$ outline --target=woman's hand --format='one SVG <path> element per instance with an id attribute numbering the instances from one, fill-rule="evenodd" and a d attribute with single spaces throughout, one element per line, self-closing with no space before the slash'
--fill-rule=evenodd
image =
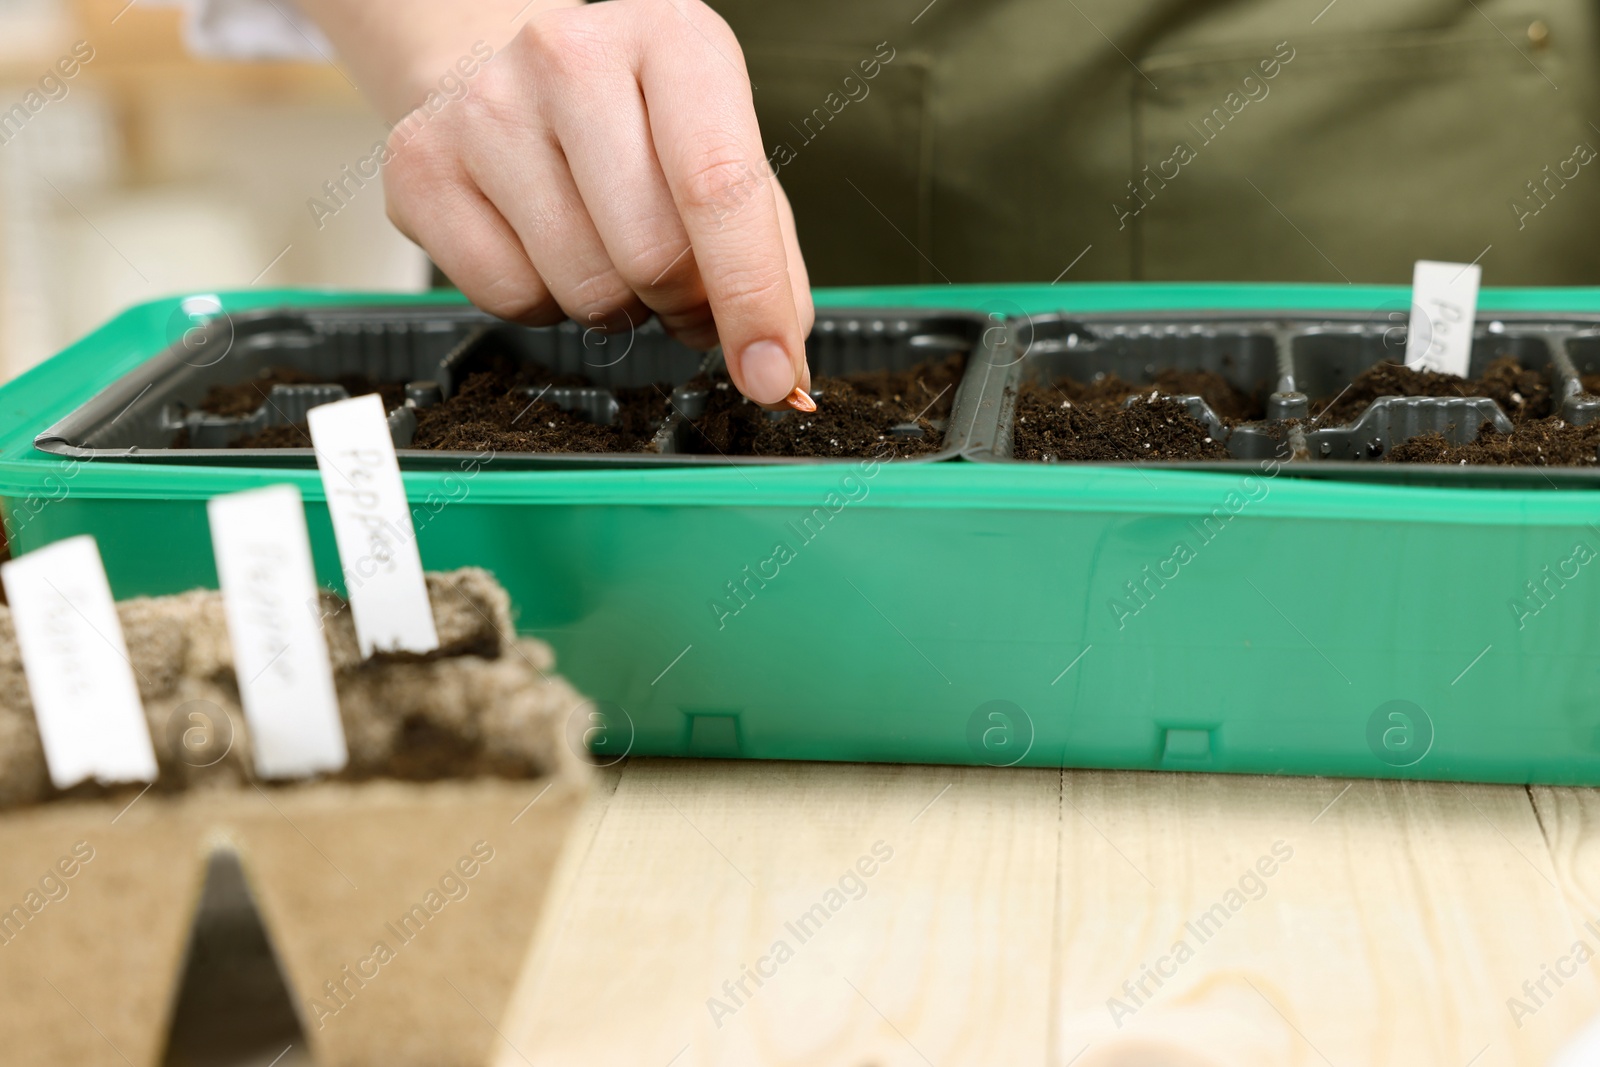
<path id="1" fill-rule="evenodd" d="M 384 173 L 389 215 L 478 306 L 502 318 L 542 326 L 565 318 L 609 330 L 627 330 L 654 313 L 673 336 L 700 348 L 721 342 L 733 383 L 755 402 L 774 407 L 810 383 L 803 345 L 815 317 L 790 207 L 765 159 L 741 51 L 727 23 L 698 0 L 611 0 L 605 4 L 539 9 L 468 83 L 466 95 L 396 124 Z M 413 56 L 393 60 L 421 86 L 427 67 Z M 328 27 L 338 41 L 339 18 Z"/>

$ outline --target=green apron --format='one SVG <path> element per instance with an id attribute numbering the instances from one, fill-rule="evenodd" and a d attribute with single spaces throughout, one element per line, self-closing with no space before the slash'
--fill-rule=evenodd
<path id="1" fill-rule="evenodd" d="M 1535 6 L 1494 0 L 1274 0 L 1192 3 L 1175 0 L 818 0 L 712 0 L 743 43 L 769 158 L 793 203 L 812 281 L 819 285 L 992 281 L 1205 280 L 1408 282 L 1416 258 L 1480 262 L 1489 285 L 1600 283 L 1600 113 L 1600 17 L 1585 0 L 1544 0 Z"/>

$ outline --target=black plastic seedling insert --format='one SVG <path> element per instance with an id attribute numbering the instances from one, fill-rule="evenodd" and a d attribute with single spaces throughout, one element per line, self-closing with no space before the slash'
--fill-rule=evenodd
<path id="1" fill-rule="evenodd" d="M 1548 484 L 1600 480 L 1600 381 L 1600 317 L 1496 317 L 1478 323 L 1466 379 L 1406 369 L 1404 326 L 1360 316 L 1191 316 L 1047 316 L 1014 321 L 1007 345 L 997 346 L 988 388 L 999 396 L 971 435 L 970 458 L 997 462 L 1130 463 L 1200 468 L 1290 460 L 1301 475 L 1481 483 Z"/>
<path id="2" fill-rule="evenodd" d="M 38 436 L 38 449 L 71 457 L 163 463 L 305 466 L 315 462 L 304 424 L 310 407 L 373 391 L 384 399 L 393 440 L 404 467 L 451 466 L 491 451 L 501 467 L 636 466 L 814 462 L 869 457 L 920 460 L 950 459 L 961 452 L 980 397 L 966 370 L 995 327 L 991 319 L 966 312 L 822 310 L 807 344 L 818 413 L 768 413 L 745 401 L 730 384 L 718 358 L 681 346 L 652 322 L 624 334 L 604 334 L 569 323 L 541 329 L 506 324 L 470 309 L 383 307 L 262 312 L 219 320 L 122 378 Z"/>

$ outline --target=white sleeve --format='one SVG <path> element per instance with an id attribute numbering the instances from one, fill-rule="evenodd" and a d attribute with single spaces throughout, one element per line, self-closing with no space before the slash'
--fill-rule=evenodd
<path id="1" fill-rule="evenodd" d="M 304 16 L 292 0 L 167 0 L 184 9 L 183 29 L 186 47 L 194 55 L 209 59 L 334 61 L 334 47 L 316 26 Z"/>

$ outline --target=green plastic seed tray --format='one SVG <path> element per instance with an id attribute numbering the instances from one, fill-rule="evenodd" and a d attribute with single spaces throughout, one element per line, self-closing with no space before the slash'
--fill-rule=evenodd
<path id="1" fill-rule="evenodd" d="M 594 702 L 572 710 L 572 733 L 605 760 L 633 754 L 1218 771 L 1600 785 L 1600 503 L 1592 470 L 1402 468 L 1382 461 L 1394 435 L 1494 418 L 1476 401 L 1365 426 L 1314 427 L 1323 437 L 1229 425 L 1227 458 L 1210 464 L 1017 462 L 1007 452 L 1018 385 L 1048 373 L 1110 367 L 1142 383 L 1167 359 L 1234 374 L 1242 388 L 1261 389 L 1264 423 L 1292 430 L 1303 398 L 1383 356 L 1409 297 L 1403 288 L 1230 285 L 1076 285 L 829 290 L 816 295 L 826 321 L 879 322 L 902 361 L 917 350 L 918 309 L 941 324 L 933 335 L 964 338 L 966 365 L 940 457 L 912 460 L 678 463 L 539 462 L 476 453 L 401 459 L 423 562 L 429 569 L 485 565 L 512 591 L 521 630 L 552 642 L 565 674 Z M 247 365 L 250 346 L 205 349 L 263 317 L 326 321 L 387 308 L 395 321 L 465 322 L 472 317 L 457 295 L 394 296 L 280 290 L 198 295 L 137 306 L 0 391 L 0 502 L 15 553 L 83 532 L 96 535 L 118 597 L 216 586 L 204 501 L 215 494 L 287 481 L 304 496 L 320 580 L 343 585 L 317 472 L 295 456 L 128 456 L 118 418 L 177 432 L 190 424 L 180 389 L 155 406 L 105 410 L 153 361 Z M 1582 382 L 1600 350 L 1600 289 L 1483 290 L 1479 342 L 1487 355 L 1507 349 L 1547 375 L 1562 411 L 1584 418 Z M 443 359 L 464 337 L 416 335 L 402 378 Z M 368 331 L 338 344 L 396 352 Z M 830 373 L 867 368 L 843 356 Z M 1096 354 L 1077 367 L 1074 344 Z"/>

